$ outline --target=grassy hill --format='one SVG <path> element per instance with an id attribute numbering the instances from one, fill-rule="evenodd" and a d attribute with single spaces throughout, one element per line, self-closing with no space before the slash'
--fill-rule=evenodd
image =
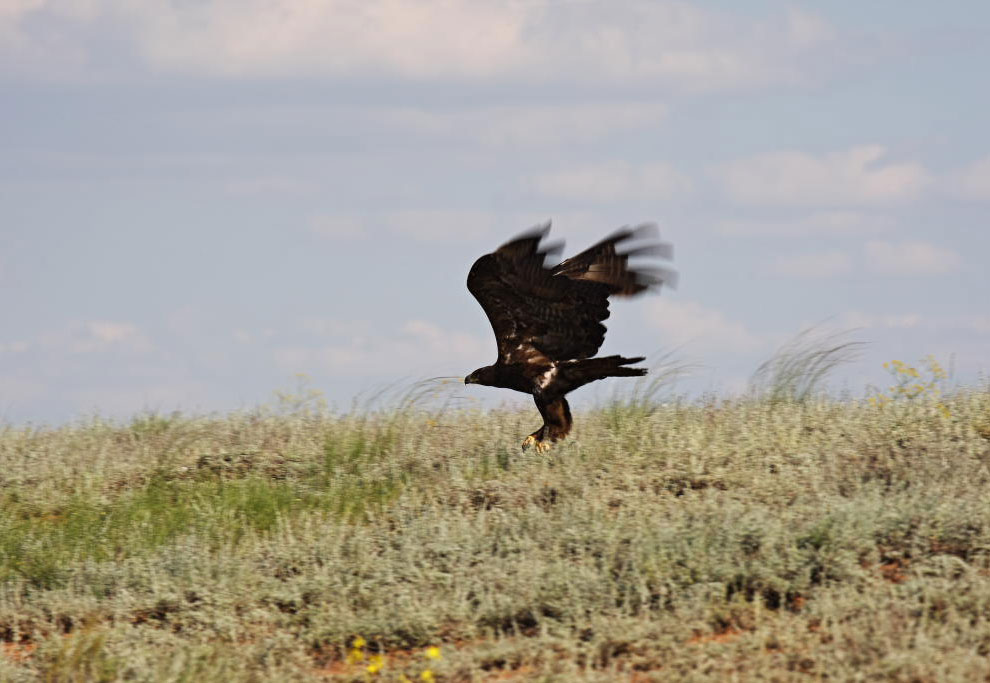
<path id="1" fill-rule="evenodd" d="M 433 411 L 413 405 L 343 417 L 314 412 L 236 414 L 225 417 L 144 416 L 127 423 L 91 422 L 56 428 L 0 427 L 0 680 L 107 681 L 356 680 L 724 680 L 744 678 L 862 680 L 985 680 L 990 670 L 990 394 L 984 389 L 870 404 L 864 401 L 740 399 L 663 404 L 621 401 L 576 416 L 576 433 L 546 456 L 518 452 L 519 443 L 540 421 L 535 411 Z"/>

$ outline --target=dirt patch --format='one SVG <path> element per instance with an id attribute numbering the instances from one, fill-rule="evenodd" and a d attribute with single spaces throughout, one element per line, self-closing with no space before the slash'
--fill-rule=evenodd
<path id="1" fill-rule="evenodd" d="M 700 645 L 708 643 L 725 643 L 734 641 L 744 633 L 742 630 L 730 627 L 725 630 L 713 633 L 696 632 L 686 643 L 690 645 Z"/>
<path id="2" fill-rule="evenodd" d="M 0 644 L 0 652 L 6 658 L 11 661 L 20 663 L 25 661 L 30 658 L 36 648 L 36 644 L 32 642 L 5 642 Z"/>
<path id="3" fill-rule="evenodd" d="M 905 582 L 908 578 L 904 570 L 910 565 L 908 560 L 894 559 L 879 565 L 879 570 L 884 579 L 890 582 L 897 584 Z"/>

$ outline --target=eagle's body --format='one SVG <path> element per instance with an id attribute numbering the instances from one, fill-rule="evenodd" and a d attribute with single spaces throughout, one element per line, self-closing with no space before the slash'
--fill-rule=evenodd
<path id="1" fill-rule="evenodd" d="M 498 358 L 495 364 L 477 369 L 463 381 L 514 390 L 532 395 L 545 423 L 523 443 L 524 448 L 534 443 L 541 452 L 570 432 L 572 420 L 565 394 L 585 384 L 609 376 L 643 376 L 647 369 L 624 367 L 645 359 L 616 356 L 592 358 L 604 341 L 609 295 L 632 296 L 670 279 L 672 273 L 659 269 L 632 269 L 628 263 L 629 256 L 670 255 L 669 246 L 652 241 L 619 253 L 615 247 L 625 241 L 655 238 L 656 230 L 651 226 L 623 229 L 577 255 L 549 268 L 544 264 L 547 256 L 561 250 L 562 244 L 543 246 L 542 241 L 549 230 L 549 224 L 518 237 L 474 262 L 466 284 L 488 316 L 497 340 Z"/>

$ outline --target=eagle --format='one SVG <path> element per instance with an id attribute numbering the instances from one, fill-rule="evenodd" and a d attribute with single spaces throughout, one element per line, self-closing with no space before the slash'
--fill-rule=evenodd
<path id="1" fill-rule="evenodd" d="M 633 377 L 646 375 L 647 369 L 627 366 L 643 361 L 644 357 L 609 356 L 593 358 L 604 341 L 606 328 L 602 323 L 609 315 L 609 296 L 633 296 L 672 282 L 674 272 L 660 267 L 631 267 L 630 257 L 659 256 L 672 259 L 671 245 L 657 241 L 658 229 L 651 224 L 622 228 L 582 252 L 551 267 L 546 260 L 562 252 L 563 242 L 545 244 L 549 223 L 531 229 L 476 260 L 469 272 L 466 286 L 487 314 L 496 338 L 498 357 L 494 364 L 476 369 L 464 378 L 464 383 L 511 389 L 532 395 L 545 424 L 527 437 L 521 448 L 533 446 L 541 453 L 570 432 L 573 422 L 566 394 L 586 384 L 607 377 Z"/>

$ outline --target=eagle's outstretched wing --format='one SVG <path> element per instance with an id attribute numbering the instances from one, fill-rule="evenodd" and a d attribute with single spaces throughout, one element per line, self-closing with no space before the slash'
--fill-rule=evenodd
<path id="1" fill-rule="evenodd" d="M 562 244 L 545 245 L 541 242 L 550 230 L 549 223 L 523 234 L 476 261 L 468 275 L 467 286 L 486 312 L 495 333 L 500 361 L 504 363 L 588 358 L 596 353 L 604 340 L 609 295 L 630 296 L 671 280 L 672 273 L 661 269 L 629 268 L 629 256 L 659 255 L 670 257 L 670 246 L 653 241 L 620 253 L 615 247 L 628 240 L 650 240 L 656 237 L 656 227 L 651 225 L 621 229 L 583 252 L 552 267 L 545 266 L 546 257 L 561 250 Z"/>

